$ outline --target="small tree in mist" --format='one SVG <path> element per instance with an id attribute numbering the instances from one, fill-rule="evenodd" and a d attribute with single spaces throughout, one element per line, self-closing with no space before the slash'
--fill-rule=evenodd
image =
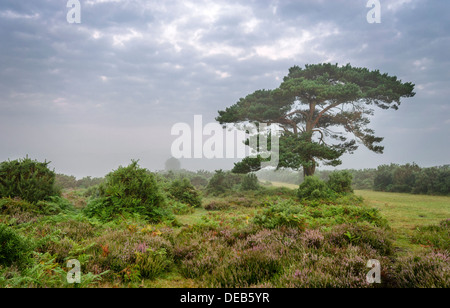
<path id="1" fill-rule="evenodd" d="M 176 171 L 181 169 L 181 164 L 179 160 L 173 157 L 170 157 L 165 163 L 165 170 L 168 171 Z"/>

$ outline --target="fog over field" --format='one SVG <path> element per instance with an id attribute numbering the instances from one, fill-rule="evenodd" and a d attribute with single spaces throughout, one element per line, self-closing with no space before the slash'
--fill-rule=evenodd
<path id="1" fill-rule="evenodd" d="M 205 1 L 81 0 L 81 23 L 68 23 L 66 1 L 30 1 L 2 0 L 0 8 L 0 161 L 28 156 L 34 159 L 52 161 L 51 166 L 58 172 L 77 176 L 102 176 L 121 165 L 126 165 L 133 159 L 140 159 L 140 165 L 152 170 L 164 169 L 164 163 L 171 155 L 171 145 L 177 136 L 170 135 L 173 124 L 184 122 L 193 126 L 194 115 L 202 115 L 204 124 L 214 122 L 219 112 L 256 90 L 277 88 L 292 66 L 327 62 L 379 70 L 415 84 L 415 96 L 404 101 L 398 111 L 376 109 L 370 125 L 378 136 L 383 136 L 384 155 L 376 154 L 362 147 L 352 155 L 344 154 L 342 168 L 373 168 L 381 164 L 414 162 L 424 167 L 449 164 L 450 105 L 448 101 L 450 73 L 450 26 L 448 1 L 402 0 L 381 1 L 381 23 L 368 23 L 366 1 L 227 1 Z M 188 169 L 232 169 L 235 159 L 182 159 L 182 167 Z"/>

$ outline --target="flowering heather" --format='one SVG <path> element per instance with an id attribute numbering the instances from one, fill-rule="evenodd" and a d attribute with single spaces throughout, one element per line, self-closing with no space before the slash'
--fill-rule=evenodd
<path id="1" fill-rule="evenodd" d="M 135 251 L 141 253 L 145 253 L 149 247 L 146 243 L 141 243 L 137 244 L 137 245 L 135 249 Z"/>
<path id="2" fill-rule="evenodd" d="M 450 254 L 447 252 L 431 252 L 419 255 L 411 256 L 411 255 L 399 258 L 395 264 L 392 267 L 391 271 L 392 287 L 405 288 L 450 288 Z"/>
<path id="3" fill-rule="evenodd" d="M 300 258 L 296 259 L 291 266 L 275 283 L 278 287 L 297 288 L 363 288 L 371 286 L 367 282 L 365 276 L 368 271 L 366 267 L 366 263 L 368 259 L 366 255 L 361 255 L 362 252 L 357 249 L 342 249 L 336 251 L 336 255 L 324 254 L 321 252 L 308 252 Z"/>
<path id="4" fill-rule="evenodd" d="M 266 247 L 261 247 L 255 246 L 258 248 L 254 248 L 243 251 L 235 251 L 229 259 L 223 265 L 216 269 L 214 271 L 208 278 L 211 286 L 216 287 L 227 287 L 231 288 L 242 287 L 248 287 L 255 284 L 259 284 L 268 281 L 283 270 L 283 263 L 281 257 L 277 252 L 265 249 Z"/>
<path id="5" fill-rule="evenodd" d="M 319 230 L 305 230 L 301 237 L 302 241 L 306 247 L 310 247 L 319 248 L 321 247 L 323 243 L 325 238 Z"/>
<path id="6" fill-rule="evenodd" d="M 172 246 L 170 242 L 160 236 L 156 236 L 146 233 L 135 233 L 128 230 L 106 230 L 104 234 L 93 239 L 96 245 L 88 252 L 93 255 L 93 259 L 89 262 L 93 268 L 95 266 L 102 268 L 106 268 L 118 272 L 123 270 L 136 262 L 136 257 L 137 253 L 146 254 L 148 250 L 155 251 L 164 249 L 171 254 L 172 252 Z M 107 246 L 109 252 L 105 255 L 103 248 Z"/>
<path id="7" fill-rule="evenodd" d="M 330 242 L 330 244 L 340 247 L 345 247 L 350 244 L 365 247 L 370 250 L 373 249 L 377 251 L 381 255 L 386 256 L 394 254 L 394 247 L 388 231 L 365 223 L 360 223 L 358 224 L 344 224 L 336 226 L 326 235 L 326 240 Z"/>

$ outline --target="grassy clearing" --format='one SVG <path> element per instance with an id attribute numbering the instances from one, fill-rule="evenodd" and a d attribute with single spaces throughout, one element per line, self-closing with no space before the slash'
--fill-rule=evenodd
<path id="1" fill-rule="evenodd" d="M 414 229 L 418 226 L 424 226 L 438 223 L 442 220 L 450 217 L 450 197 L 441 196 L 416 195 L 401 193 L 380 192 L 364 190 L 359 190 L 354 192 L 364 198 L 369 206 L 377 208 L 383 212 L 393 228 L 410 230 Z"/>
<path id="2" fill-rule="evenodd" d="M 423 250 L 422 246 L 411 243 L 411 238 L 416 230 L 421 227 L 432 225 L 437 225 L 440 221 L 450 218 L 450 197 L 442 196 L 417 195 L 401 193 L 380 192 L 365 190 L 359 190 L 354 193 L 364 198 L 367 205 L 379 209 L 383 215 L 389 222 L 397 238 L 396 244 L 402 249 Z"/>
<path id="3" fill-rule="evenodd" d="M 290 189 L 298 189 L 298 185 L 288 183 L 278 182 L 271 182 L 271 184 L 275 187 L 286 187 Z"/>

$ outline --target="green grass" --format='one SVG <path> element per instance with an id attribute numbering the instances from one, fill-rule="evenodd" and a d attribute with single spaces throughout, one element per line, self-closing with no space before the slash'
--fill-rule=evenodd
<path id="1" fill-rule="evenodd" d="M 279 182 L 271 182 L 274 187 L 286 187 L 292 189 L 298 189 L 299 185 L 287 183 Z"/>
<path id="2" fill-rule="evenodd" d="M 411 194 L 399 193 L 381 192 L 362 190 L 356 190 L 356 194 L 363 197 L 370 206 L 377 208 L 383 212 L 393 228 L 402 229 L 415 229 L 415 227 L 436 224 L 445 219 L 450 217 L 450 197 L 442 196 L 415 195 Z"/>
<path id="3" fill-rule="evenodd" d="M 401 193 L 380 192 L 365 190 L 356 190 L 355 194 L 363 197 L 369 206 L 379 209 L 385 218 L 389 221 L 390 225 L 397 236 L 397 243 L 400 248 L 407 249 L 420 250 L 420 246 L 414 245 L 410 242 L 411 237 L 415 230 L 419 227 L 439 224 L 440 221 L 450 218 L 450 197 L 442 196 L 417 195 Z"/>

